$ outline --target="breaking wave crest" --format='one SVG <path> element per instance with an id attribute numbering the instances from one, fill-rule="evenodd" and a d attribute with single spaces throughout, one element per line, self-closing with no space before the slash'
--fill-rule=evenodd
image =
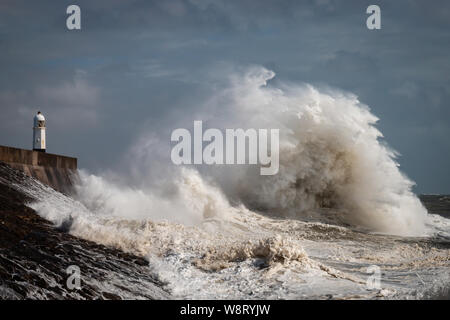
<path id="1" fill-rule="evenodd" d="M 301 246 L 278 235 L 278 236 L 255 240 L 254 239 L 243 242 L 237 242 L 232 245 L 213 247 L 209 248 L 205 254 L 199 259 L 195 259 L 194 264 L 198 267 L 207 271 L 215 271 L 230 267 L 232 262 L 242 261 L 256 258 L 260 267 L 271 267 L 277 264 L 287 264 L 291 262 L 296 262 L 303 266 L 311 266 L 312 262 L 308 258 L 306 253 Z"/>
<path id="2" fill-rule="evenodd" d="M 275 87 L 266 83 L 276 75 L 271 71 L 256 66 L 242 76 L 233 78 L 230 87 L 215 96 L 207 105 L 214 110 L 228 110 L 229 117 L 217 125 L 248 128 L 280 128 L 280 172 L 273 176 L 260 176 L 253 167 L 237 168 L 226 168 L 221 171 L 214 168 L 208 171 L 214 178 L 214 182 L 220 185 L 230 199 L 237 199 L 251 209 L 261 210 L 273 215 L 301 218 L 317 208 L 334 208 L 333 213 L 346 223 L 379 232 L 403 235 L 417 235 L 423 232 L 426 210 L 411 190 L 414 183 L 401 173 L 395 159 L 397 154 L 379 139 L 383 136 L 375 126 L 378 119 L 372 114 L 367 106 L 359 102 L 357 96 L 330 89 L 320 90 L 310 85 L 290 85 L 282 84 Z"/>

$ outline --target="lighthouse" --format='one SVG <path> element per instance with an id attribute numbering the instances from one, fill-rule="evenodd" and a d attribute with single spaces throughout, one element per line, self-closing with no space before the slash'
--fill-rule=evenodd
<path id="1" fill-rule="evenodd" d="M 45 118 L 42 113 L 38 111 L 34 118 L 33 135 L 33 149 L 34 151 L 45 152 L 46 150 L 46 134 L 45 129 L 46 131 L 45 122 Z"/>

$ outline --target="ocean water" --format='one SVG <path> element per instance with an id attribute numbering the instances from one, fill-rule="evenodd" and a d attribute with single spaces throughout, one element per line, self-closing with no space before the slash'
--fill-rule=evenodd
<path id="1" fill-rule="evenodd" d="M 309 85 L 271 84 L 274 73 L 263 68 L 255 67 L 236 75 L 198 109 L 197 120 L 206 115 L 208 126 L 218 128 L 280 128 L 280 172 L 273 176 L 259 176 L 259 168 L 252 166 L 177 167 L 163 157 L 170 154 L 167 144 L 170 135 L 145 134 L 130 151 L 133 156 L 128 176 L 114 179 L 107 175 L 94 175 L 82 170 L 74 197 L 65 196 L 39 184 L 16 187 L 36 200 L 28 204 L 43 217 L 57 225 L 65 224 L 73 235 L 144 257 L 149 260 L 149 271 L 164 281 L 173 298 L 186 299 L 410 299 L 447 296 L 450 284 L 450 220 L 428 212 L 411 189 L 414 183 L 402 173 L 395 159 L 397 155 L 382 139 L 382 135 L 376 127 L 377 118 L 352 94 L 330 89 L 319 89 Z M 190 122 L 181 120 L 178 124 L 189 126 Z"/>
<path id="2" fill-rule="evenodd" d="M 419 237 L 386 235 L 368 232 L 356 231 L 349 227 L 320 222 L 308 222 L 290 218 L 275 218 L 240 207 L 230 209 L 229 218 L 207 218 L 199 224 L 189 226 L 179 223 L 146 219 L 126 219 L 90 211 L 83 203 L 61 194 L 37 182 L 34 186 L 15 186 L 32 197 L 43 200 L 29 203 L 37 212 L 57 225 L 71 220 L 70 234 L 144 257 L 149 261 L 148 272 L 157 276 L 174 299 L 394 299 L 413 299 L 436 298 L 447 294 L 450 283 L 449 271 L 450 257 L 450 220 L 434 214 L 427 215 L 426 234 Z M 379 267 L 380 282 L 378 286 L 370 280 L 375 274 Z M 335 214 L 331 211 L 319 214 Z M 120 296 L 123 292 L 115 292 Z"/>

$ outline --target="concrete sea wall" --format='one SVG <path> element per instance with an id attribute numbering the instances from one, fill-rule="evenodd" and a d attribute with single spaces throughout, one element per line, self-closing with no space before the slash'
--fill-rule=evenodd
<path id="1" fill-rule="evenodd" d="M 0 161 L 5 163 L 16 169 L 23 171 L 29 176 L 33 177 L 59 191 L 65 193 L 70 193 L 72 189 L 73 185 L 77 178 L 77 159 L 75 158 L 58 155 L 35 151 L 16 148 L 3 146 L 0 146 Z"/>

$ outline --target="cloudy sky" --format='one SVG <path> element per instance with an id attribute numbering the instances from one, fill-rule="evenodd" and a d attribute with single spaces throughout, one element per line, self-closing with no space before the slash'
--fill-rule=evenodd
<path id="1" fill-rule="evenodd" d="M 278 80 L 331 86 L 355 93 L 381 119 L 378 125 L 388 143 L 401 154 L 399 161 L 404 172 L 418 184 L 416 191 L 423 193 L 450 193 L 450 1 L 381 1 L 316 0 L 294 1 L 242 0 L 238 1 L 218 0 L 44 1 L 0 0 L 0 105 L 1 111 L 0 144 L 31 149 L 33 115 L 39 109 L 47 116 L 48 138 L 48 152 L 78 156 L 80 166 L 96 172 L 113 167 L 145 130 L 156 130 L 174 114 L 190 113 L 189 106 L 205 97 L 224 65 L 238 66 L 261 65 L 276 72 Z M 66 9 L 71 3 L 81 6 L 82 30 L 69 32 L 66 27 Z M 366 9 L 371 3 L 381 6 L 382 29 L 373 31 L 366 29 Z"/>

